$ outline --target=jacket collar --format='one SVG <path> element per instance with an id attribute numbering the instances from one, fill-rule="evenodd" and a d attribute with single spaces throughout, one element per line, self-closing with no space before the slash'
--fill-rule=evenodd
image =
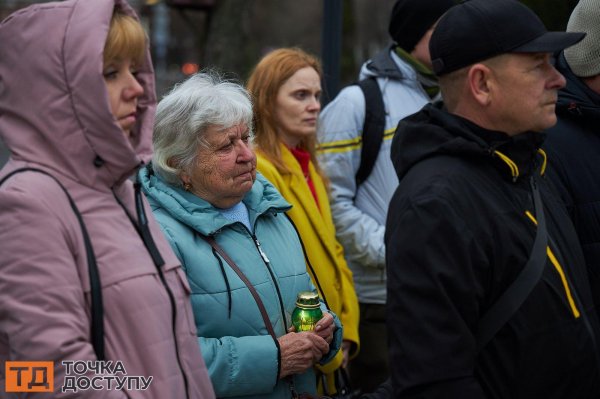
<path id="1" fill-rule="evenodd" d="M 174 218 L 205 235 L 211 235 L 228 226 L 237 223 L 224 217 L 219 210 L 208 202 L 191 193 L 187 192 L 182 188 L 173 186 L 164 181 L 159 175 L 154 173 L 150 165 L 141 169 L 139 173 L 142 188 L 153 208 L 160 207 Z M 256 179 L 251 189 L 242 200 L 248 209 L 250 222 L 253 227 L 258 217 L 269 212 L 276 213 L 281 213 L 290 209 L 291 205 L 285 201 L 279 192 L 258 172 Z"/>
<path id="2" fill-rule="evenodd" d="M 492 160 L 494 165 L 508 178 L 515 181 L 524 176 L 528 176 L 535 170 L 544 165 L 543 155 L 539 155 L 539 149 L 545 137 L 543 133 L 527 132 L 514 136 L 510 136 L 502 132 L 485 129 L 459 116 L 448 113 L 443 104 L 439 102 L 434 104 L 428 104 L 419 112 L 402 120 L 399 124 L 392 145 L 392 161 L 400 179 L 415 164 L 429 157 L 436 155 L 447 155 L 487 162 Z"/>
<path id="3" fill-rule="evenodd" d="M 475 124 L 468 120 L 455 115 L 451 115 L 456 118 L 466 131 L 471 133 L 481 140 L 481 144 L 494 159 L 497 167 L 504 171 L 508 170 L 512 179 L 516 180 L 523 176 L 530 176 L 533 172 L 541 167 L 539 155 L 545 158 L 545 154 L 541 152 L 540 148 L 545 138 L 545 134 L 536 132 L 526 132 L 514 136 L 510 136 L 502 132 L 485 129 Z"/>

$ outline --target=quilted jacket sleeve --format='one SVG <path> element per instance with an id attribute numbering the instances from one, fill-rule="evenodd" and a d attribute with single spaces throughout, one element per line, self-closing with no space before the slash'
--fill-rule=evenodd
<path id="1" fill-rule="evenodd" d="M 278 369 L 278 349 L 272 337 L 267 335 L 257 336 L 233 337 L 229 336 L 218 338 L 199 338 L 202 355 L 205 361 L 217 397 L 223 397 L 266 394 L 272 392 L 277 381 Z"/>

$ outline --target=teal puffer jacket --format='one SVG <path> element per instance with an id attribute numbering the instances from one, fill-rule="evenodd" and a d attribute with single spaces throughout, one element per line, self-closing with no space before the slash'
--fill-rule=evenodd
<path id="1" fill-rule="evenodd" d="M 286 334 L 298 291 L 315 290 L 308 275 L 300 242 L 294 227 L 283 213 L 291 207 L 270 183 L 259 174 L 251 190 L 242 201 L 248 207 L 250 222 L 254 229 L 254 235 L 241 223 L 232 221 L 222 216 L 218 209 L 193 194 L 167 184 L 149 168 L 143 168 L 140 172 L 141 183 L 156 218 L 185 269 L 192 292 L 192 304 L 200 345 L 217 397 L 290 398 L 290 383 L 278 378 L 279 362 L 278 343 L 269 335 L 255 301 L 246 286 L 229 266 L 196 232 L 214 236 L 217 242 L 239 267 L 256 289 L 264 303 L 277 337 Z M 312 368 L 303 374 L 294 376 L 294 384 L 297 392 L 316 393 L 315 375 Z M 342 331 L 339 320 L 333 315 L 338 328 L 328 354 L 321 362 L 328 363 L 340 348 Z M 264 253 L 264 258 L 260 253 L 258 244 Z"/>

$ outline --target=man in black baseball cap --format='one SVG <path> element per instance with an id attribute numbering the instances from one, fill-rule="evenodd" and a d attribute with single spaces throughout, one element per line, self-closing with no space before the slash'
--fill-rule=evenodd
<path id="1" fill-rule="evenodd" d="M 389 205 L 385 234 L 388 302 L 387 316 L 393 398 L 511 398 L 600 398 L 600 326 L 594 307 L 585 261 L 571 221 L 544 174 L 547 160 L 540 146 L 545 135 L 540 132 L 556 123 L 555 106 L 558 91 L 566 81 L 551 64 L 551 54 L 583 39 L 583 33 L 548 32 L 537 16 L 516 0 L 471 0 L 450 8 L 439 21 L 431 37 L 430 48 L 434 71 L 438 75 L 444 103 L 431 104 L 400 122 L 392 143 L 391 156 L 400 183 Z"/>
<path id="2" fill-rule="evenodd" d="M 534 53 L 539 52 L 554 53 L 581 41 L 586 34 L 573 32 L 548 32 L 539 17 L 519 1 L 470 0 L 458 5 L 449 10 L 440 20 L 430 40 L 430 50 L 434 72 L 439 76 L 501 54 L 510 53 Z"/>
<path id="3" fill-rule="evenodd" d="M 557 92 L 565 83 L 563 78 L 550 64 L 551 55 L 582 40 L 586 33 L 568 32 L 548 32 L 540 19 L 528 8 L 516 0 L 471 0 L 453 7 L 441 18 L 432 35 L 429 45 L 433 69 L 440 81 L 440 89 L 449 112 L 463 116 L 466 111 L 470 115 L 466 117 L 483 127 L 491 128 L 512 135 L 531 130 L 540 131 L 556 124 L 554 108 Z M 493 94 L 496 100 L 493 107 L 481 101 L 487 100 L 482 95 Z M 534 74 L 524 70 L 536 67 L 544 70 L 545 74 Z M 488 84 L 498 84 L 497 89 L 488 93 Z"/>

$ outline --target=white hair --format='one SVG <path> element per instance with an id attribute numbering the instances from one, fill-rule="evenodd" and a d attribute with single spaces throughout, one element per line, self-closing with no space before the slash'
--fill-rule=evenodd
<path id="1" fill-rule="evenodd" d="M 252 136 L 252 105 L 250 96 L 243 86 L 233 81 L 226 80 L 215 72 L 209 71 L 193 75 L 182 83 L 176 85 L 158 104 L 153 134 L 153 140 L 154 152 L 152 161 L 154 170 L 167 182 L 176 186 L 182 186 L 181 177 L 182 172 L 189 173 L 193 168 L 197 160 L 198 149 L 200 145 L 209 146 L 203 135 L 209 127 L 216 126 L 226 129 L 241 123 L 245 123 Z"/>

